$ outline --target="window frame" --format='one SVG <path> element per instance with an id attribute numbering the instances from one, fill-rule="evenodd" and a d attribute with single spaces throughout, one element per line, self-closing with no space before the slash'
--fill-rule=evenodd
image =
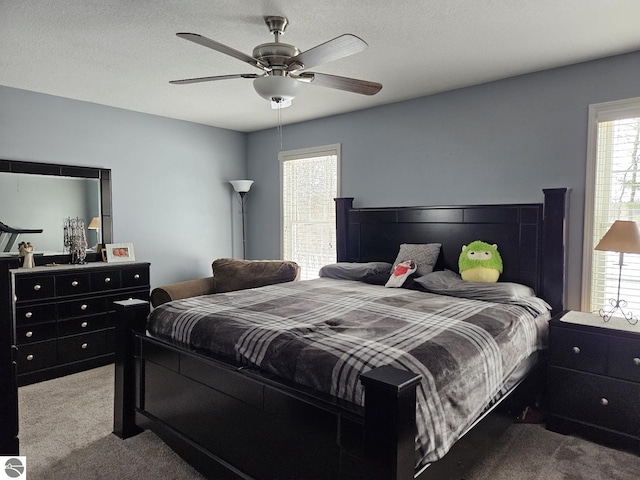
<path id="1" fill-rule="evenodd" d="M 336 155 L 337 182 L 336 187 L 336 196 L 341 197 L 341 178 L 342 174 L 341 159 L 341 143 L 336 144 L 332 144 L 292 150 L 283 150 L 278 153 L 279 167 L 280 221 L 280 257 L 284 259 L 284 193 L 283 189 L 284 185 L 284 162 L 308 158 L 332 155 Z"/>
<path id="2" fill-rule="evenodd" d="M 587 149 L 585 184 L 585 193 L 582 266 L 581 297 L 581 310 L 587 312 L 591 311 L 591 301 L 592 295 L 591 286 L 593 270 L 593 251 L 595 246 L 593 237 L 594 231 L 594 222 L 595 200 L 597 158 L 598 133 L 598 123 L 624 118 L 640 116 L 640 97 L 626 99 L 589 105 L 588 116 Z"/>

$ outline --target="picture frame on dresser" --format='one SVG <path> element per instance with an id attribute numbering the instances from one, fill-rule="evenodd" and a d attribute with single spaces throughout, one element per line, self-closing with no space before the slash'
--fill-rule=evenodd
<path id="1" fill-rule="evenodd" d="M 109 244 L 105 245 L 106 257 L 107 263 L 130 262 L 135 261 L 135 256 L 133 243 L 117 243 L 115 244 Z"/>

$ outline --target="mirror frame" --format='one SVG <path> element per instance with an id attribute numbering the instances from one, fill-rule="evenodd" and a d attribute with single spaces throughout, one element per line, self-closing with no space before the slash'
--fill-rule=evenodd
<path id="1" fill-rule="evenodd" d="M 71 177 L 79 178 L 96 179 L 100 180 L 101 231 L 103 244 L 113 243 L 112 204 L 111 173 L 111 169 L 65 165 L 46 163 L 32 162 L 8 160 L 0 159 L 0 172 Z M 70 254 L 53 254 L 51 255 L 46 255 L 47 259 L 51 258 L 56 262 L 65 263 L 66 257 L 70 257 Z M 101 260 L 99 253 L 95 253 L 95 258 L 90 257 L 94 254 L 88 253 L 86 261 L 96 261 Z"/>

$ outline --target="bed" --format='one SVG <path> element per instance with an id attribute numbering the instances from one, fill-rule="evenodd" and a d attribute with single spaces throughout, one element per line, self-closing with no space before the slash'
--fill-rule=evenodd
<path id="1" fill-rule="evenodd" d="M 338 262 L 393 262 L 401 244 L 441 243 L 435 273 L 456 269 L 460 247 L 478 238 L 499 245 L 505 267 L 500 280 L 532 288 L 542 300 L 497 303 L 443 295 L 420 289 L 394 289 L 351 280 L 323 278 L 171 302 L 153 311 L 149 319 L 123 306 L 116 374 L 116 411 L 114 432 L 124 438 L 148 427 L 205 475 L 214 478 L 375 478 L 394 479 L 461 478 L 487 433 L 509 423 L 500 412 L 522 394 L 537 391 L 544 368 L 544 342 L 549 315 L 563 310 L 566 189 L 544 190 L 544 203 L 481 206 L 353 208 L 353 198 L 336 199 Z M 445 364 L 445 372 L 458 365 L 462 371 L 456 380 L 439 373 L 434 363 Z M 338 347 L 327 347 L 329 333 L 338 332 Z M 495 347 L 511 334 L 518 342 L 505 341 L 508 353 Z M 434 399 L 435 390 L 446 390 L 447 403 Z M 480 363 L 480 373 L 469 368 Z M 195 319 L 196 312 L 208 320 Z"/>

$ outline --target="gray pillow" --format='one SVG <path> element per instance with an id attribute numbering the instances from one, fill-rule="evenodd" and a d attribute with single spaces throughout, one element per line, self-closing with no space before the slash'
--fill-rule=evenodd
<path id="1" fill-rule="evenodd" d="M 392 264 L 385 262 L 366 262 L 362 263 L 350 262 L 338 262 L 340 263 L 329 264 L 322 267 L 319 272 L 319 276 L 328 278 L 339 279 L 364 281 L 369 277 L 380 274 L 389 275 L 391 270 Z"/>
<path id="2" fill-rule="evenodd" d="M 488 301 L 499 303 L 511 303 L 519 299 L 529 297 L 534 297 L 535 293 L 533 289 L 527 286 L 521 284 L 509 282 L 484 283 L 476 282 L 469 282 L 462 280 L 458 273 L 448 270 L 434 272 L 414 279 L 414 281 L 430 292 L 435 293 L 465 298 Z"/>
<path id="3" fill-rule="evenodd" d="M 401 262 L 407 260 L 412 260 L 417 264 L 416 276 L 423 276 L 432 272 L 438 258 L 442 244 L 436 243 L 430 243 L 428 244 L 401 244 L 398 254 L 393 264 L 393 269 L 395 269 L 396 265 Z"/>

